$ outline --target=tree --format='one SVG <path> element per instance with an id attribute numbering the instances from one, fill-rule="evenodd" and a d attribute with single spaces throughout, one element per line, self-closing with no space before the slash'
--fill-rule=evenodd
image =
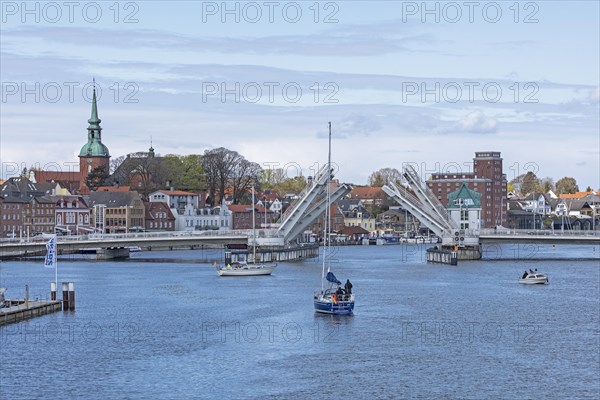
<path id="1" fill-rule="evenodd" d="M 221 204 L 225 196 L 225 189 L 231 178 L 233 170 L 237 164 L 243 157 L 237 152 L 222 147 L 216 149 L 206 150 L 202 158 L 202 164 L 205 172 L 206 182 L 210 190 L 211 199 L 213 199 L 213 204 Z"/>
<path id="2" fill-rule="evenodd" d="M 104 166 L 99 166 L 91 170 L 86 178 L 85 183 L 88 188 L 92 191 L 94 191 L 99 187 L 103 185 L 105 181 L 109 176 L 108 169 Z"/>
<path id="3" fill-rule="evenodd" d="M 261 177 L 260 179 L 263 189 L 274 189 L 275 186 L 279 185 L 284 182 L 287 178 L 285 172 L 282 168 L 278 168 L 274 169 L 268 168 L 270 169 L 263 169 L 261 173 Z"/>
<path id="4" fill-rule="evenodd" d="M 589 186 L 587 186 L 586 191 L 587 192 L 591 192 L 594 190 Z"/>
<path id="5" fill-rule="evenodd" d="M 282 196 L 286 193 L 291 192 L 298 192 L 304 189 L 307 184 L 307 179 L 303 176 L 297 176 L 292 178 L 288 178 L 279 184 L 274 186 L 273 189 Z"/>
<path id="6" fill-rule="evenodd" d="M 237 204 L 246 195 L 252 186 L 258 187 L 260 183 L 259 179 L 262 173 L 262 169 L 259 164 L 249 161 L 242 157 L 233 167 L 231 172 L 230 185 L 232 192 L 232 203 Z"/>
<path id="7" fill-rule="evenodd" d="M 560 195 L 561 194 L 572 194 L 578 192 L 579 188 L 577 184 L 575 179 L 571 177 L 563 177 L 556 182 L 556 194 Z"/>
<path id="8" fill-rule="evenodd" d="M 538 192 L 540 187 L 540 183 L 538 177 L 532 172 L 530 171 L 526 173 L 523 179 L 521 187 L 521 194 L 526 195 L 532 193 Z"/>
<path id="9" fill-rule="evenodd" d="M 521 174 L 510 181 L 508 184 L 512 186 L 513 190 L 509 190 L 516 194 L 521 195 L 522 193 L 522 186 L 523 180 L 526 174 Z"/>
<path id="10" fill-rule="evenodd" d="M 383 168 L 374 172 L 369 176 L 368 181 L 369 186 L 381 187 L 391 182 L 397 185 L 400 184 L 402 176 L 398 170 L 394 168 Z"/>
<path id="11" fill-rule="evenodd" d="M 509 192 L 516 193 L 514 184 L 510 182 L 507 185 L 507 193 Z"/>
<path id="12" fill-rule="evenodd" d="M 170 154 L 162 158 L 162 162 L 166 178 L 170 182 L 173 187 L 184 190 L 195 191 L 199 191 L 205 187 L 205 176 L 203 166 L 202 155 L 190 155 L 182 156 Z"/>
<path id="13" fill-rule="evenodd" d="M 547 193 L 552 190 L 553 192 L 555 189 L 554 181 L 552 177 L 547 177 L 539 180 L 539 188 L 541 192 L 546 193 Z"/>
<path id="14" fill-rule="evenodd" d="M 110 173 L 113 174 L 118 170 L 121 165 L 126 159 L 127 157 L 124 155 L 118 157 L 110 159 Z"/>
<path id="15" fill-rule="evenodd" d="M 122 156 L 117 158 L 113 164 L 111 161 L 111 169 L 115 168 L 110 178 L 106 183 L 128 186 L 133 190 L 140 192 L 145 199 L 154 191 L 164 187 L 169 172 L 162 157 L 156 157 L 151 153 L 141 152 L 131 153 L 124 157 Z"/>

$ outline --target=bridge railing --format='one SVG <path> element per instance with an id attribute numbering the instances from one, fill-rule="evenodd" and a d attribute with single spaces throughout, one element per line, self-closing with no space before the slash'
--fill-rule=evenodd
<path id="1" fill-rule="evenodd" d="M 522 236 L 526 235 L 547 236 L 582 237 L 600 237 L 600 230 L 592 231 L 594 230 L 563 230 L 565 231 L 546 229 L 541 230 L 525 229 L 509 229 L 505 228 L 501 229 L 483 229 L 479 230 L 480 235 L 509 236 Z"/>
<path id="2" fill-rule="evenodd" d="M 287 219 L 294 211 L 298 205 L 302 202 L 308 193 L 313 187 L 317 185 L 320 180 L 324 175 L 328 173 L 328 164 L 324 164 L 315 175 L 312 181 L 312 184 L 308 185 L 298 194 L 298 198 L 291 202 L 287 209 L 280 217 L 278 223 L 283 224 Z"/>
<path id="3" fill-rule="evenodd" d="M 57 238 L 59 242 L 98 240 L 131 239 L 179 238 L 184 237 L 211 237 L 234 236 L 245 236 L 250 237 L 254 234 L 252 230 L 211 230 L 209 231 L 180 231 L 158 232 L 143 232 L 129 233 L 107 234 L 91 234 L 83 235 L 61 236 Z M 0 243 L 45 243 L 50 237 L 40 236 L 35 237 L 21 238 L 0 239 Z M 277 237 L 276 229 L 257 229 L 256 232 L 257 237 Z"/>

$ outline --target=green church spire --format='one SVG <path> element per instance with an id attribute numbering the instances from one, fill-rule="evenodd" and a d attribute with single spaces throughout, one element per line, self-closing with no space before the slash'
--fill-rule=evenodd
<path id="1" fill-rule="evenodd" d="M 99 156 L 106 157 L 110 156 L 107 148 L 101 141 L 101 132 L 102 128 L 100 126 L 101 121 L 98 117 L 96 92 L 95 83 L 95 78 L 94 81 L 91 116 L 88 121 L 89 125 L 87 129 L 88 131 L 88 141 L 82 148 L 79 155 L 81 157 Z"/>
<path id="2" fill-rule="evenodd" d="M 101 121 L 98 117 L 97 106 L 96 90 L 95 85 L 95 80 L 94 78 L 93 94 L 92 103 L 92 107 L 91 116 L 88 122 L 90 125 L 88 129 L 92 128 L 97 129 L 101 129 L 99 125 Z"/>

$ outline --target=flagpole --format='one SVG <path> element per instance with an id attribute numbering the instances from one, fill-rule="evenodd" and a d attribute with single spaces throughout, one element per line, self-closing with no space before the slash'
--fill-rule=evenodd
<path id="1" fill-rule="evenodd" d="M 58 269 L 57 256 L 58 246 L 57 239 L 57 235 L 55 235 L 55 249 L 54 256 L 55 274 L 55 282 L 57 293 L 58 291 Z"/>

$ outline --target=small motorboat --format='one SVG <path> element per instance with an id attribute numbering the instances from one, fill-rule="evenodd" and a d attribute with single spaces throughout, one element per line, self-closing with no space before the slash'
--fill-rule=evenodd
<path id="1" fill-rule="evenodd" d="M 525 271 L 523 275 L 519 278 L 519 283 L 526 284 L 547 284 L 548 282 L 548 277 L 544 274 L 534 271 L 528 270 L 530 271 Z"/>

